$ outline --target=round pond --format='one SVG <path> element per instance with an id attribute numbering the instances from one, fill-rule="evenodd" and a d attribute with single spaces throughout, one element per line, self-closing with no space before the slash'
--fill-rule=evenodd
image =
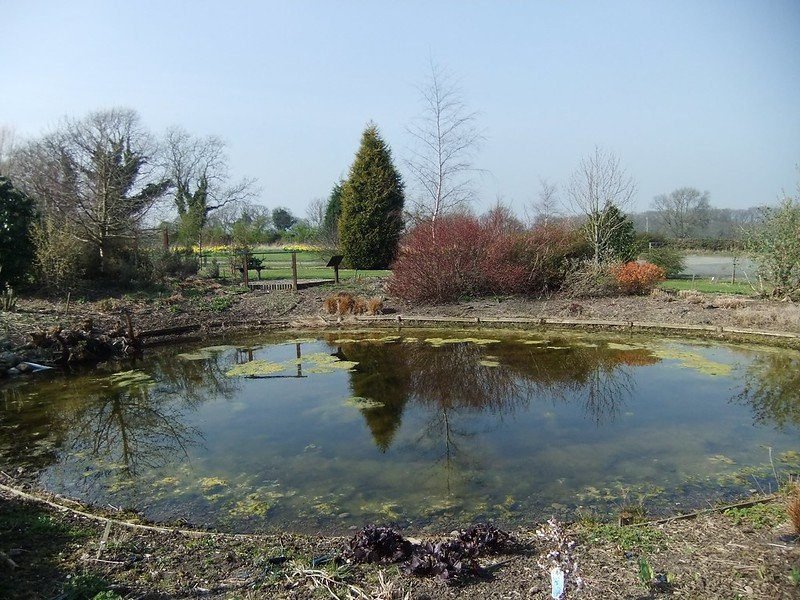
<path id="1" fill-rule="evenodd" d="M 651 514 L 677 512 L 759 490 L 775 489 L 779 479 L 800 469 L 800 353 L 794 351 L 602 334 L 406 330 L 394 332 L 376 331 L 315 333 L 301 340 L 279 335 L 230 340 L 214 346 L 148 351 L 145 359 L 118 371 L 100 369 L 84 374 L 42 376 L 0 388 L 0 467 L 35 478 L 45 488 L 95 503 L 135 509 L 151 519 L 240 531 L 285 529 L 337 533 L 369 522 L 418 529 L 443 529 L 484 519 L 511 526 L 555 516 L 567 518 L 579 511 L 612 514 L 629 505 L 642 505 Z"/>

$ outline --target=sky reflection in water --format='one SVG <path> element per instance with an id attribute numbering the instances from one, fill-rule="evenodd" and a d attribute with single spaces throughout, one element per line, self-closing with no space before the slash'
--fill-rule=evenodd
<path id="1" fill-rule="evenodd" d="M 768 447 L 779 470 L 800 470 L 800 352 L 596 335 L 412 331 L 394 336 L 382 332 L 325 334 L 319 339 L 259 338 L 225 346 L 153 352 L 129 373 L 56 376 L 0 388 L 0 463 L 37 471 L 42 486 L 91 501 L 135 508 L 157 520 L 185 519 L 192 523 L 242 531 L 286 527 L 301 530 L 341 531 L 370 522 L 439 529 L 486 518 L 512 525 L 554 515 L 569 516 L 578 508 L 604 513 L 617 511 L 622 504 L 643 502 L 651 513 L 703 505 L 708 498 L 727 499 L 756 486 L 775 487 Z"/>

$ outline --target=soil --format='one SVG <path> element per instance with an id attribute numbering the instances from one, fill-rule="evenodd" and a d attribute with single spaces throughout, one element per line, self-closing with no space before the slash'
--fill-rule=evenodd
<path id="1" fill-rule="evenodd" d="M 446 598 L 550 598 L 549 546 L 535 535 L 537 525 L 513 533 L 519 545 L 511 553 L 480 558 L 488 575 L 451 586 L 434 579 L 417 579 L 401 574 L 397 566 L 341 565 L 324 561 L 340 554 L 347 542 L 344 538 L 293 535 L 247 536 L 133 529 L 114 523 L 102 544 L 107 522 L 75 513 L 74 509 L 97 513 L 68 499 L 55 498 L 62 510 L 0 490 L 0 598 L 93 598 L 96 591 L 111 590 L 124 598 L 407 598 L 416 600 Z M 677 326 L 692 325 L 800 333 L 800 309 L 794 305 L 757 299 L 696 294 L 580 299 L 554 297 L 546 300 L 503 297 L 432 306 L 415 306 L 385 295 L 381 280 L 276 292 L 245 292 L 231 285 L 191 279 L 158 294 L 114 295 L 80 302 L 23 296 L 15 312 L 0 314 L 0 351 L 7 347 L 44 362 L 48 359 L 29 346 L 30 334 L 57 325 L 70 328 L 90 318 L 98 331 L 113 329 L 130 313 L 136 332 L 191 326 L 190 336 L 213 336 L 221 330 L 275 326 L 298 328 L 352 326 L 355 317 L 323 314 L 324 298 L 341 290 L 366 297 L 384 296 L 384 315 L 408 321 L 415 317 L 454 319 L 544 319 L 579 321 L 649 322 Z M 581 523 L 566 525 L 584 587 L 568 590 L 566 598 L 653 598 L 665 595 L 681 598 L 800 598 L 800 547 L 785 512 L 786 496 L 778 496 L 749 516 L 748 509 L 737 517 L 713 512 L 691 519 L 624 527 Z M 640 559 L 671 582 L 662 590 L 647 585 L 639 579 Z M 147 337 L 147 343 L 160 343 L 175 336 Z M 119 520 L 137 520 L 133 515 L 104 514 Z M 5 483 L 17 488 L 21 485 L 4 474 Z M 798 345 L 798 337 L 789 337 L 781 343 Z"/>

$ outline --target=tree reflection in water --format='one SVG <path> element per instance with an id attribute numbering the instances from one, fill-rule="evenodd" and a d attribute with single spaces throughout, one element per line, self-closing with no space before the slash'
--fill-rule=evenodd
<path id="1" fill-rule="evenodd" d="M 383 406 L 360 409 L 379 449 L 384 452 L 388 450 L 401 423 L 405 407 L 409 402 L 429 408 L 430 418 L 413 443 L 416 447 L 432 449 L 437 463 L 444 466 L 449 490 L 452 472 L 480 467 L 480 452 L 469 453 L 469 448 L 478 448 L 478 443 L 463 443 L 487 432 L 485 423 L 479 431 L 470 416 L 488 412 L 500 417 L 489 428 L 500 427 L 504 418 L 529 407 L 532 402 L 574 402 L 577 397 L 582 402 L 585 414 L 598 425 L 613 420 L 634 393 L 632 366 L 656 363 L 660 360 L 647 351 L 614 351 L 582 346 L 554 349 L 533 347 L 519 343 L 507 343 L 484 346 L 468 343 L 453 343 L 438 348 L 422 343 L 381 344 L 363 342 L 342 344 L 336 354 L 360 363 L 351 376 L 350 386 L 354 395 L 379 401 Z"/>
<path id="2" fill-rule="evenodd" d="M 30 453 L 30 449 L 46 445 L 48 452 L 38 456 L 33 468 L 43 469 L 58 462 L 60 454 L 65 452 L 80 459 L 75 466 L 85 472 L 78 485 L 86 490 L 99 484 L 112 471 L 120 478 L 134 478 L 143 469 L 159 468 L 171 463 L 187 460 L 189 448 L 201 442 L 201 432 L 188 424 L 188 415 L 208 400 L 232 397 L 236 390 L 236 381 L 225 376 L 223 366 L 218 355 L 203 361 L 186 361 L 163 356 L 149 362 L 149 370 L 157 384 L 148 381 L 122 386 L 111 385 L 107 377 L 56 377 L 38 382 L 42 398 L 52 398 L 36 410 L 8 411 L 12 403 L 29 403 L 35 400 L 22 398 L 9 387 L 0 391 L 5 409 L 2 413 L 4 427 L 13 428 L 15 435 L 9 436 L 0 447 L 4 463 L 12 465 Z"/>
<path id="3" fill-rule="evenodd" d="M 733 398 L 734 402 L 751 406 L 756 423 L 773 424 L 778 430 L 800 426 L 800 356 L 795 352 L 784 352 L 775 351 L 775 353 L 758 354 L 747 368 L 743 381 L 743 390 Z"/>

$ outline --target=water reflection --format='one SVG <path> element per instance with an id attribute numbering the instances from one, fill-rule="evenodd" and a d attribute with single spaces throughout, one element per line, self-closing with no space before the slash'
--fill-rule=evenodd
<path id="1" fill-rule="evenodd" d="M 457 447 L 455 437 L 473 437 L 478 431 L 453 428 L 453 419 L 472 413 L 488 413 L 503 417 L 529 407 L 532 402 L 582 402 L 585 415 L 598 426 L 613 421 L 632 396 L 634 390 L 633 365 L 642 366 L 656 363 L 660 360 L 647 350 L 610 352 L 596 347 L 560 347 L 556 350 L 516 344 L 494 344 L 488 347 L 469 343 L 452 343 L 438 349 L 425 345 L 356 343 L 338 345 L 337 355 L 360 364 L 351 374 L 351 390 L 355 396 L 378 400 L 383 406 L 365 408 L 361 411 L 378 448 L 385 452 L 391 445 L 395 433 L 400 426 L 406 405 L 410 402 L 429 408 L 430 422 L 426 430 L 444 440 L 443 457 L 449 465 Z"/>
<path id="2" fill-rule="evenodd" d="M 161 356 L 147 363 L 150 378 L 144 375 L 141 382 L 116 384 L 113 373 L 96 373 L 91 376 L 54 376 L 36 382 L 36 386 L 12 386 L 0 388 L 0 426 L 6 434 L 0 444 L 0 455 L 6 463 L 19 464 L 30 469 L 41 470 L 57 462 L 62 451 L 103 468 L 92 470 L 84 484 L 90 485 L 88 479 L 104 476 L 109 469 L 124 477 L 135 477 L 142 469 L 154 469 L 185 460 L 188 456 L 188 448 L 201 442 L 201 431 L 187 424 L 188 415 L 209 400 L 232 398 L 238 383 L 224 374 L 224 363 L 218 355 L 202 361 L 183 361 Z"/>
<path id="3" fill-rule="evenodd" d="M 750 406 L 756 422 L 773 426 L 780 430 L 790 427 L 800 426 L 800 357 L 797 353 L 785 352 L 772 352 L 757 355 L 747 369 L 743 379 L 743 390 L 733 399 L 738 403 Z"/>
<path id="4" fill-rule="evenodd" d="M 456 509 L 495 519 L 581 498 L 605 502 L 607 487 L 655 481 L 677 488 L 688 474 L 713 486 L 717 473 L 749 466 L 747 452 L 763 443 L 792 448 L 791 433 L 800 427 L 800 353 L 746 351 L 686 344 L 641 343 L 639 347 L 586 336 L 546 340 L 523 336 L 499 343 L 473 339 L 436 344 L 401 338 L 350 340 L 335 335 L 319 340 L 208 348 L 178 356 L 158 352 L 122 375 L 97 371 L 85 376 L 51 376 L 0 388 L 0 468 L 22 465 L 42 472 L 40 481 L 58 491 L 81 494 L 84 499 L 173 508 L 181 514 L 206 515 L 230 511 L 228 519 L 263 518 L 292 521 L 299 515 L 322 527 L 346 513 L 354 518 L 424 519 Z M 664 385 L 677 375 L 704 401 L 696 406 Z M 236 378 L 226 374 L 234 365 L 255 360 L 269 368 Z M 709 375 L 712 358 L 735 366 L 732 377 Z M 357 365 L 352 370 L 327 368 L 330 355 Z M 758 422 L 789 433 L 749 427 L 751 413 Z M 372 400 L 359 403 L 349 396 Z"/>

